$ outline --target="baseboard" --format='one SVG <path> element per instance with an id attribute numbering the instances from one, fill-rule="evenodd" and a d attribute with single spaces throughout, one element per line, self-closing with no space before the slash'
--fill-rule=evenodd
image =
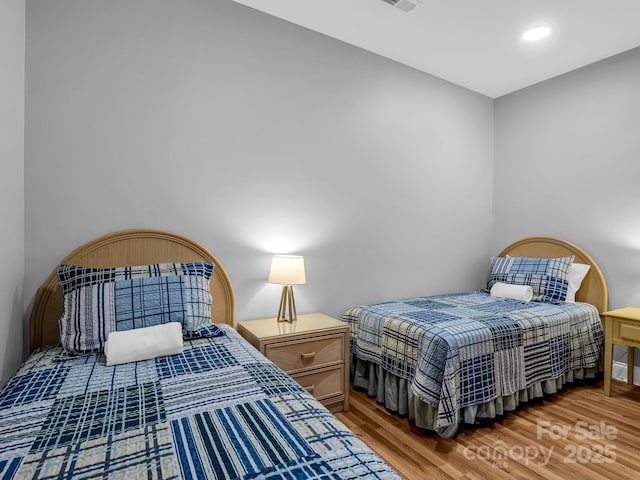
<path id="1" fill-rule="evenodd" d="M 627 380 L 627 375 L 628 367 L 626 363 L 622 362 L 614 361 L 612 371 L 612 379 L 619 380 L 626 382 Z M 634 385 L 640 385 L 640 367 L 635 365 L 634 370 Z"/>

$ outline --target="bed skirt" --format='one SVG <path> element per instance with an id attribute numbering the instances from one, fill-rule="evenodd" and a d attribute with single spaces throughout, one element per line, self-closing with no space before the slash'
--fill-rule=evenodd
<path id="1" fill-rule="evenodd" d="M 359 359 L 352 353 L 351 358 L 351 382 L 355 388 L 365 390 L 370 397 L 375 397 L 376 401 L 398 415 L 406 416 L 421 428 L 434 430 L 436 415 L 436 408 L 422 401 L 413 393 L 409 381 L 396 376 L 384 370 L 381 366 L 374 363 Z M 520 404 L 557 392 L 563 388 L 566 383 L 572 383 L 576 381 L 595 377 L 601 368 L 595 367 L 586 369 L 580 369 L 569 372 L 555 379 L 538 382 L 527 388 L 510 395 L 504 396 L 488 402 L 462 408 L 460 414 L 460 422 L 472 424 L 481 419 L 492 419 L 505 413 L 517 409 Z M 452 437 L 458 426 L 454 426 L 444 431 L 437 431 L 442 437 Z"/>

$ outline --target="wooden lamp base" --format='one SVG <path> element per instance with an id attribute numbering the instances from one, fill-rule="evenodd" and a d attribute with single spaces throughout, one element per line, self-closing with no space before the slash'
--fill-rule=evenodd
<path id="1" fill-rule="evenodd" d="M 283 288 L 279 307 L 277 321 L 279 322 L 283 322 L 285 321 L 291 323 L 297 320 L 297 315 L 292 285 L 284 285 Z"/>

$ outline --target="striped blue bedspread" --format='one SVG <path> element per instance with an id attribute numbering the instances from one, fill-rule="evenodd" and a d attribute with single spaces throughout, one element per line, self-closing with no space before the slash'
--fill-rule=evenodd
<path id="1" fill-rule="evenodd" d="M 342 318 L 350 324 L 351 350 L 357 358 L 380 365 L 388 372 L 408 381 L 417 397 L 436 409 L 435 430 L 447 437 L 456 430 L 461 409 L 513 394 L 538 382 L 556 379 L 569 372 L 597 365 L 603 342 L 603 332 L 597 309 L 590 305 L 582 303 L 556 305 L 534 302 L 527 303 L 509 299 L 494 297 L 483 291 L 414 298 L 356 307 L 347 311 Z"/>
<path id="2" fill-rule="evenodd" d="M 400 479 L 393 471 L 317 401 L 282 371 L 256 351 L 229 326 L 222 337 L 186 341 L 183 354 L 110 367 L 106 367 L 104 356 L 95 355 L 66 361 L 53 361 L 61 347 L 46 347 L 33 353 L 0 393 L 0 479 L 86 479 L 90 478 L 155 479 Z"/>

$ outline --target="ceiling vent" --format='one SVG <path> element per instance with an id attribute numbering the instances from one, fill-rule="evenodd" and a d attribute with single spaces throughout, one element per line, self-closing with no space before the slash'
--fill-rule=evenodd
<path id="1" fill-rule="evenodd" d="M 384 2 L 389 4 L 406 12 L 410 12 L 415 8 L 417 4 L 422 2 L 419 0 L 383 0 Z"/>

